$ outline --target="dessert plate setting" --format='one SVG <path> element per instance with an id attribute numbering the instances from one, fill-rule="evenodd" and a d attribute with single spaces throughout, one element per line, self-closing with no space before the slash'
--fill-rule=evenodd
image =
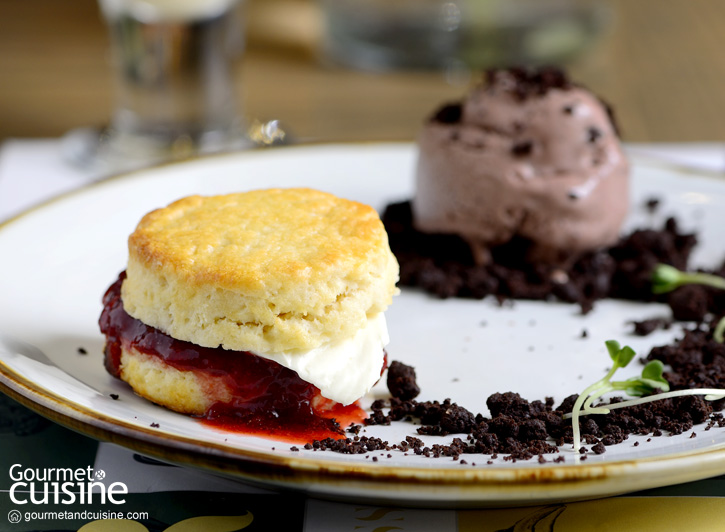
<path id="1" fill-rule="evenodd" d="M 6 250 L 0 265 L 0 388 L 30 408 L 70 428 L 165 461 L 198 468 L 263 486 L 299 490 L 322 498 L 432 507 L 463 507 L 520 505 L 588 499 L 695 480 L 725 473 L 725 428 L 697 426 L 681 436 L 634 436 L 600 454 L 588 454 L 584 460 L 567 445 L 556 455 L 545 455 L 546 462 L 477 455 L 432 458 L 395 450 L 345 455 L 217 429 L 149 403 L 104 371 L 103 338 L 97 326 L 103 292 L 127 263 L 127 239 L 143 214 L 190 194 L 218 194 L 273 187 L 311 187 L 371 205 L 377 209 L 412 196 L 416 149 L 412 144 L 377 144 L 300 146 L 210 157 L 141 171 L 104 181 L 51 201 L 0 226 L 0 249 Z M 555 404 L 601 378 L 611 366 L 604 342 L 614 338 L 644 357 L 653 346 L 666 344 L 681 335 L 681 324 L 643 337 L 633 335 L 631 321 L 670 316 L 665 305 L 609 300 L 600 301 L 584 316 L 576 305 L 549 302 L 442 299 L 404 287 L 386 313 L 391 337 L 388 356 L 416 368 L 421 401 L 449 399 L 475 413 L 487 414 L 485 399 L 494 392 L 514 392 L 531 401 L 553 397 Z M 725 181 L 635 157 L 633 167 L 630 214 L 625 228 L 660 227 L 666 217 L 675 215 L 684 231 L 697 231 L 699 242 L 690 266 L 712 267 L 723 262 L 722 233 L 725 221 Z M 394 444 L 417 434 L 412 423 L 364 427 L 359 435 L 380 438 Z M 362 407 L 389 396 L 383 379 L 362 401 Z M 420 436 L 428 445 L 450 443 L 451 436 Z M 639 370 L 633 363 L 618 378 L 634 377 Z M 644 206 L 653 196 L 660 201 L 655 213 Z"/>

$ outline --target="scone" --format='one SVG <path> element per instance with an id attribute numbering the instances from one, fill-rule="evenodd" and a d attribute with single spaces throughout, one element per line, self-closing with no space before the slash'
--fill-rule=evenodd
<path id="1" fill-rule="evenodd" d="M 145 215 L 128 240 L 129 256 L 126 270 L 106 294 L 99 326 L 106 337 L 106 367 L 111 374 L 129 383 L 138 394 L 175 411 L 207 417 L 230 415 L 257 423 L 324 416 L 341 405 L 350 405 L 370 390 L 384 370 L 388 337 L 384 313 L 397 289 L 398 265 L 390 250 L 386 232 L 374 208 L 312 189 L 271 189 L 208 197 L 190 196 Z"/>

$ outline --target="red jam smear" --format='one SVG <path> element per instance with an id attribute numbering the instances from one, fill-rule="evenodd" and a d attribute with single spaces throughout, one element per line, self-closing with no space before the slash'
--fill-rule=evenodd
<path id="1" fill-rule="evenodd" d="M 121 285 L 126 276 L 123 271 L 116 282 L 110 286 L 103 298 L 104 307 L 99 322 L 101 331 L 106 337 L 105 366 L 110 375 L 120 377 L 121 347 L 134 349 L 145 354 L 158 357 L 171 366 L 182 371 L 190 371 L 216 379 L 223 379 L 233 396 L 231 402 L 213 404 L 202 417 L 203 422 L 216 428 L 295 443 L 302 443 L 329 438 L 345 437 L 342 429 L 353 423 L 360 423 L 367 415 L 356 403 L 345 406 L 322 397 L 318 388 L 300 378 L 297 373 L 274 362 L 247 352 L 230 351 L 219 348 L 206 348 L 172 338 L 164 333 L 133 318 L 125 312 L 120 295 Z M 387 365 L 386 357 L 381 373 Z"/>

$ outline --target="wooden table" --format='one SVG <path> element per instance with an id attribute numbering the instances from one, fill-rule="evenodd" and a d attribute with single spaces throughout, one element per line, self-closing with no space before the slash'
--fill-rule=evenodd
<path id="1" fill-rule="evenodd" d="M 413 139 L 424 117 L 441 102 L 462 96 L 467 86 L 448 84 L 438 72 L 369 73 L 324 66 L 318 56 L 321 21 L 318 7 L 310 0 L 250 0 L 248 51 L 242 61 L 239 96 L 250 119 L 280 119 L 298 138 L 328 141 Z M 590 86 L 614 105 L 627 141 L 725 141 L 725 2 L 710 0 L 612 0 L 613 22 L 595 50 L 568 68 L 574 78 Z M 59 136 L 72 127 L 107 122 L 113 104 L 107 37 L 95 0 L 0 0 L 0 138 Z"/>

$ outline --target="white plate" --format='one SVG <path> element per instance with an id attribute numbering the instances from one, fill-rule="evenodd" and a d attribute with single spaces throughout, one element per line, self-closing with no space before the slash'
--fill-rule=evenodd
<path id="1" fill-rule="evenodd" d="M 144 401 L 106 373 L 102 363 L 102 339 L 97 326 L 103 292 L 126 265 L 126 238 L 144 213 L 191 193 L 212 194 L 275 186 L 310 186 L 383 208 L 387 203 L 411 197 L 415 149 L 407 143 L 297 147 L 222 156 L 148 170 L 96 184 L 20 216 L 0 228 L 0 386 L 9 394 L 48 417 L 97 438 L 113 441 L 157 458 L 198 467 L 264 485 L 297 489 L 319 496 L 349 500 L 432 506 L 517 505 L 598 497 L 725 474 L 725 430 L 695 428 L 698 437 L 633 438 L 579 463 L 571 449 L 562 450 L 565 463 L 508 462 L 498 459 L 487 465 L 488 456 L 466 456 L 467 465 L 448 458 L 431 459 L 397 452 L 350 456 L 327 452 L 291 451 L 289 444 L 219 431 Z M 609 364 L 603 342 L 612 337 L 630 345 L 643 356 L 651 346 L 668 342 L 678 334 L 677 327 L 642 338 L 631 336 L 628 320 L 669 315 L 665 306 L 615 301 L 600 301 L 591 313 L 583 317 L 574 305 L 519 301 L 503 308 L 491 301 L 441 300 L 405 288 L 388 312 L 391 358 L 415 366 L 422 391 L 419 400 L 448 398 L 486 416 L 485 398 L 493 392 L 514 391 L 531 400 L 553 396 L 557 402 L 601 377 Z M 635 160 L 630 225 L 660 224 L 666 215 L 676 214 L 686 229 L 697 229 L 702 241 L 695 254 L 695 264 L 713 265 L 723 260 L 722 229 L 725 225 L 725 182 Z M 416 432 L 410 423 L 368 428 L 365 433 L 396 443 Z M 654 195 L 662 200 L 658 215 L 648 214 L 642 203 Z M 365 401 L 387 396 L 384 384 L 379 384 Z M 428 443 L 449 443 L 448 438 L 427 438 Z"/>

